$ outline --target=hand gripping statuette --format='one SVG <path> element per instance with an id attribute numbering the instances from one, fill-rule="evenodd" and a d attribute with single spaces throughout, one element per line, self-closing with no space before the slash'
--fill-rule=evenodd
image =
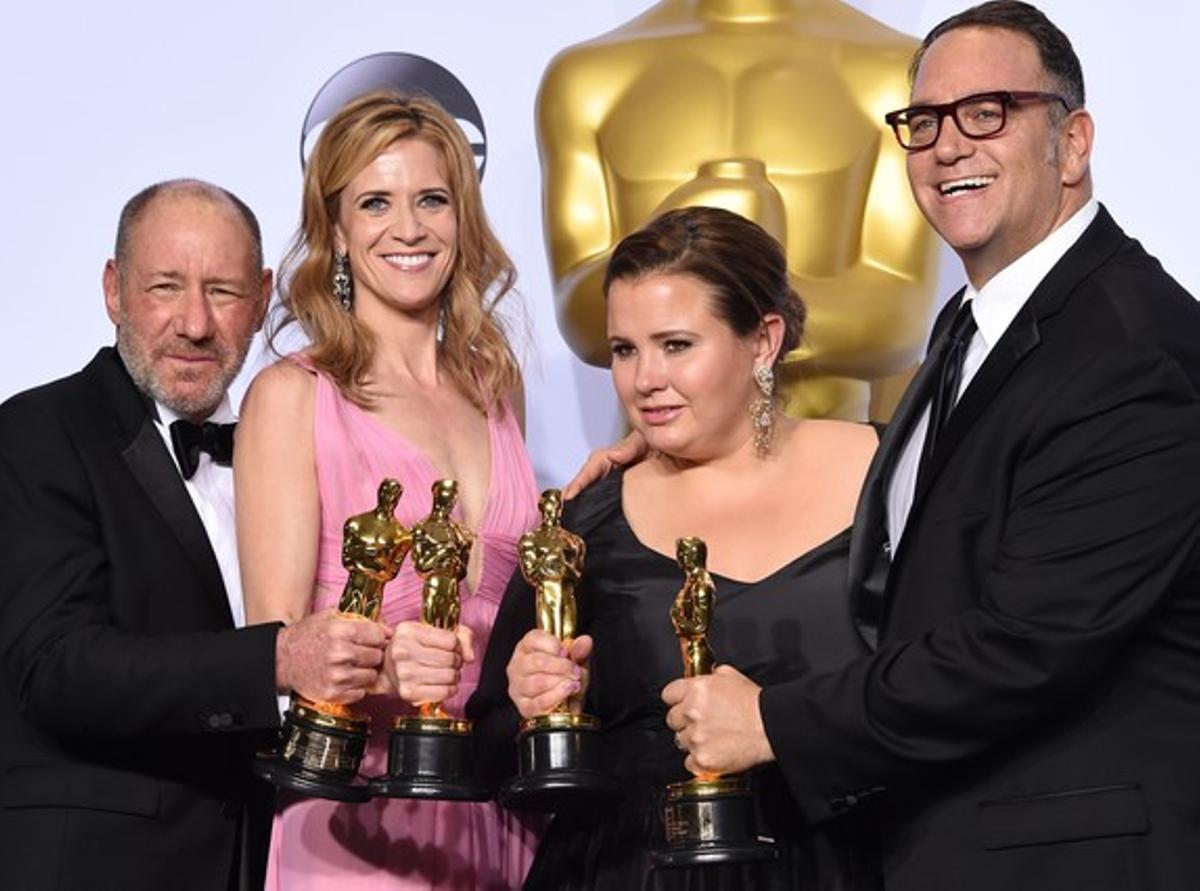
<path id="1" fill-rule="evenodd" d="M 616 793 L 616 780 L 602 772 L 602 741 L 599 735 L 599 722 L 593 716 L 575 711 L 566 700 L 547 713 L 523 720 L 519 737 L 519 775 L 502 789 L 501 800 L 508 807 L 553 812 L 585 801 L 595 795 Z M 581 580 L 586 553 L 585 541 L 561 525 L 562 495 L 558 489 L 546 489 L 539 499 L 541 523 L 518 539 L 518 554 L 522 575 L 534 590 L 537 627 L 569 647 L 576 634 L 577 609 L 575 592 Z"/>
<path id="2" fill-rule="evenodd" d="M 440 702 L 419 703 L 417 714 L 395 718 L 389 741 L 388 773 L 371 781 L 371 792 L 377 796 L 458 800 L 484 800 L 489 797 L 487 788 L 472 776 L 471 721 L 447 714 Z M 413 525 L 411 532 L 413 569 L 423 579 L 421 621 L 427 625 L 448 630 L 457 629 L 460 613 L 459 584 L 466 576 L 474 535 L 450 516 L 458 497 L 457 481 L 445 479 L 433 483 L 431 512 L 427 518 Z"/>
<path id="3" fill-rule="evenodd" d="M 759 840 L 756 831 L 754 801 L 745 775 L 701 774 L 690 780 L 667 785 L 664 821 L 667 846 L 652 853 L 652 862 L 657 867 L 687 866 L 774 858 L 778 854 L 773 845 Z M 715 606 L 715 583 L 706 568 L 707 550 L 705 542 L 698 538 L 688 537 L 677 540 L 677 560 L 684 574 L 684 582 L 671 607 L 671 619 L 680 644 L 685 678 L 711 674 L 715 666 L 715 658 L 707 637 Z"/>
<path id="4" fill-rule="evenodd" d="M 275 784 L 301 794 L 355 802 L 366 801 L 371 796 L 367 785 L 356 778 L 369 736 L 369 717 L 337 703 L 312 702 L 294 693 L 290 709 L 285 713 L 278 754 L 261 758 L 254 764 L 257 773 Z M 411 545 L 410 531 L 393 516 L 403 489 L 398 481 L 384 478 L 379 487 L 376 508 L 351 517 L 344 523 L 342 561 L 349 574 L 337 608 L 347 621 L 376 621 L 379 616 L 384 586 L 397 575 Z"/>

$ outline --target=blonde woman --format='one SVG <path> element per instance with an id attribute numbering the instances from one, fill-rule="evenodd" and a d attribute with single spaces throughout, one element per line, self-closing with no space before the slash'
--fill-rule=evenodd
<path id="1" fill-rule="evenodd" d="M 407 526 L 430 512 L 433 480 L 456 478 L 461 493 L 454 517 L 476 532 L 457 633 L 419 624 L 420 582 L 408 564 L 385 591 L 381 619 L 392 630 L 389 648 L 367 664 L 348 661 L 345 668 L 376 728 L 388 728 L 394 716 L 414 710 L 411 703 L 445 700 L 450 711 L 459 713 L 472 690 L 505 584 L 514 566 L 516 538 L 536 521 L 536 489 L 522 435 L 521 372 L 493 307 L 512 287 L 516 272 L 485 219 L 473 154 L 456 122 L 435 102 L 378 91 L 350 103 L 326 124 L 305 173 L 301 228 L 280 276 L 284 324 L 298 322 L 312 345 L 266 369 L 255 380 L 244 404 L 235 465 L 239 543 L 248 613 L 252 621 L 291 620 L 335 605 L 346 578 L 340 556 L 342 522 L 372 504 L 381 478 L 394 477 L 405 486 L 396 515 Z M 475 804 L 382 800 L 354 806 L 316 800 L 284 801 L 274 820 L 268 888 L 409 888 L 491 888 L 520 886 L 536 836 L 492 803 Z M 364 774 L 385 772 L 386 733 L 376 732 L 363 764 Z"/>

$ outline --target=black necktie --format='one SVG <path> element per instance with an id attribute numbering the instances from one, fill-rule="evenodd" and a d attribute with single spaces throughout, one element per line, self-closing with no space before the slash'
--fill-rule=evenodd
<path id="1" fill-rule="evenodd" d="M 962 376 L 963 365 L 968 347 L 976 329 L 971 299 L 961 304 L 946 335 L 947 341 L 931 401 L 929 420 L 919 468 L 923 470 L 933 454 L 938 436 L 943 429 L 955 404 Z"/>
<path id="2" fill-rule="evenodd" d="M 181 419 L 173 422 L 170 426 L 171 438 L 174 452 L 184 479 L 190 479 L 197 469 L 201 452 L 207 452 L 217 464 L 228 465 L 232 462 L 235 423 L 223 424 L 208 422 L 197 424 Z"/>

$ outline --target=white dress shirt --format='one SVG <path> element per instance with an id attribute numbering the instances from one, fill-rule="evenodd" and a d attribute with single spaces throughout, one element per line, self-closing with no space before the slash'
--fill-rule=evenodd
<path id="1" fill-rule="evenodd" d="M 196 472 L 191 479 L 183 481 L 205 529 L 219 567 L 235 626 L 239 628 L 245 626 L 245 614 L 237 551 L 232 467 L 216 464 L 208 453 L 201 452 Z M 156 403 L 158 418 L 156 426 L 178 470 L 171 439 L 170 425 L 181 417 L 162 403 Z M 217 423 L 230 423 L 236 420 L 227 394 L 217 408 L 207 420 Z"/>
<path id="2" fill-rule="evenodd" d="M 1042 241 L 998 273 L 977 291 L 969 282 L 961 300 L 970 302 L 977 329 L 968 345 L 956 399 L 960 398 L 987 357 L 1039 284 L 1094 220 L 1100 206 L 1094 197 Z M 888 484 L 887 509 L 889 536 L 893 553 L 901 540 L 914 497 L 920 458 L 928 427 L 930 408 L 926 406 L 902 448 Z"/>

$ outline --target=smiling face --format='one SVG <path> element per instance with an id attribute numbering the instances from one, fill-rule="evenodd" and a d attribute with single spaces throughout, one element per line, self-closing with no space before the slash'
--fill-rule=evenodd
<path id="1" fill-rule="evenodd" d="M 397 140 L 384 150 L 350 181 L 339 197 L 335 239 L 337 250 L 348 253 L 354 286 L 355 313 L 368 320 L 385 307 L 436 321 L 439 299 L 452 273 L 457 255 L 458 222 L 442 158 L 432 144 L 416 137 Z"/>
<path id="2" fill-rule="evenodd" d="M 907 165 L 914 198 L 932 225 L 961 258 L 972 283 L 978 287 L 1037 244 L 1082 206 L 1091 195 L 1087 166 L 1091 143 L 1091 123 L 1085 111 L 1071 112 L 1060 126 L 1053 123 L 1046 102 L 1010 106 L 1004 130 L 994 138 L 978 140 L 964 136 L 951 118 L 943 121 L 939 138 L 932 148 L 908 154 Z M 913 85 L 912 104 L 941 104 L 974 94 L 998 90 L 1055 92 L 1054 82 L 1043 68 L 1033 41 L 1023 35 L 1003 28 L 962 27 L 937 38 L 924 54 Z"/>
<path id="3" fill-rule="evenodd" d="M 189 420 L 202 421 L 217 407 L 244 360 L 254 333 L 261 325 L 271 287 L 271 273 L 258 268 L 255 243 L 245 223 L 231 205 L 203 194 L 168 192 L 154 199 L 131 229 L 128 254 L 120 266 L 111 259 L 104 269 L 104 286 L 108 315 L 117 327 L 117 348 L 133 380 L 143 392 Z"/>
<path id="4" fill-rule="evenodd" d="M 652 273 L 635 279 L 619 279 L 610 284 L 607 303 L 607 329 L 612 358 L 611 368 L 614 385 L 631 425 L 645 437 L 649 448 L 681 461 L 700 462 L 729 455 L 742 449 L 753 450 L 750 405 L 755 396 L 754 368 L 773 361 L 772 346 L 763 332 L 740 338 L 713 310 L 713 298 L 707 285 L 690 275 Z"/>

